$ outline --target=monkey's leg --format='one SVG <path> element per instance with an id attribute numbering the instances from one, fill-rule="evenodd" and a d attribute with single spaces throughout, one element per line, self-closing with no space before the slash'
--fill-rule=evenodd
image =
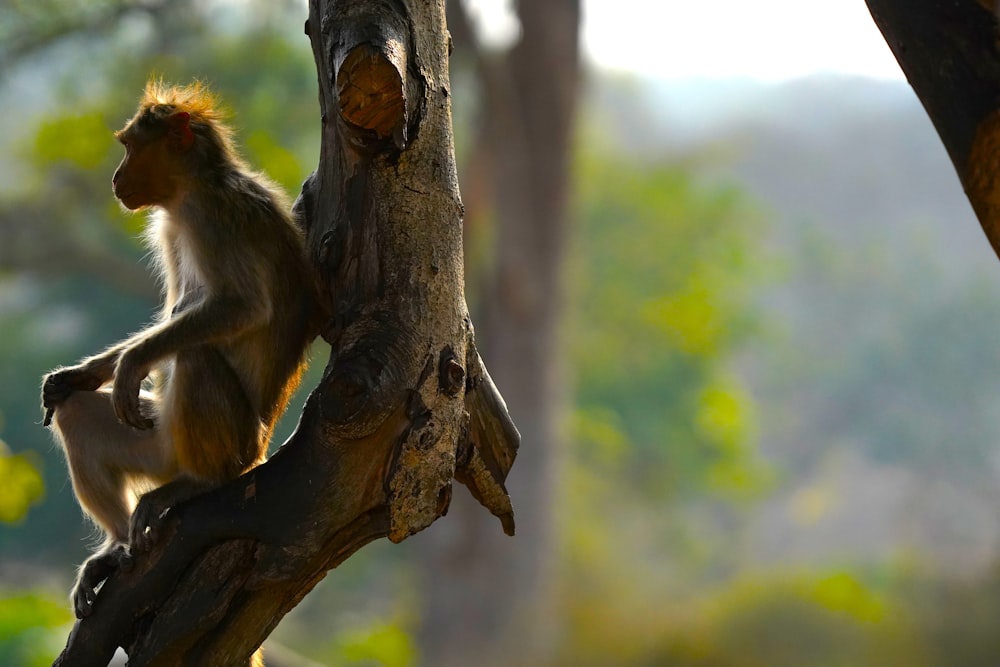
<path id="1" fill-rule="evenodd" d="M 160 529 L 170 508 L 236 477 L 262 460 L 267 443 L 261 434 L 261 418 L 252 407 L 241 380 L 217 348 L 208 345 L 186 349 L 177 354 L 170 382 L 164 389 L 160 412 L 164 431 L 169 430 L 169 440 L 176 457 L 179 474 L 171 481 L 141 497 L 131 517 L 129 544 L 133 553 L 146 552 L 158 541 Z"/>
<path id="2" fill-rule="evenodd" d="M 112 409 L 109 391 L 79 391 L 73 393 L 57 406 L 54 417 L 54 431 L 65 452 L 75 493 L 84 511 L 107 533 L 105 546 L 81 567 L 73 594 L 74 608 L 79 618 L 89 614 L 95 597 L 97 586 L 122 564 L 129 554 L 124 546 L 128 538 L 128 529 L 133 500 L 128 488 L 130 476 L 138 474 L 161 479 L 169 477 L 175 465 L 157 430 L 140 431 L 119 423 Z M 143 407 L 149 414 L 155 414 L 155 401 L 146 396 Z"/>

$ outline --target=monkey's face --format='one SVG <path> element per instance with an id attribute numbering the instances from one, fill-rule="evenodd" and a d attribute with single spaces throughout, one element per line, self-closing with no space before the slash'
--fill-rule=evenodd
<path id="1" fill-rule="evenodd" d="M 166 205 L 178 195 L 178 160 L 165 137 L 149 139 L 127 129 L 116 135 L 125 148 L 125 155 L 115 172 L 112 181 L 114 194 L 124 207 L 132 211 L 159 205 Z"/>

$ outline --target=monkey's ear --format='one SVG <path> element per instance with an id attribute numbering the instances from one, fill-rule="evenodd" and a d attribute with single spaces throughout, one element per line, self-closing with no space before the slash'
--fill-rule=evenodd
<path id="1" fill-rule="evenodd" d="M 179 151 L 186 151 L 193 145 L 195 138 L 190 126 L 190 116 L 188 112 L 178 112 L 173 114 L 166 119 L 168 126 L 168 136 L 171 147 Z"/>

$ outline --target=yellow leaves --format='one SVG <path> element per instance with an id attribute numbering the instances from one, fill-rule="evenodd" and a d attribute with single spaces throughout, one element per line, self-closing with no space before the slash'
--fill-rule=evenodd
<path id="1" fill-rule="evenodd" d="M 843 613 L 863 622 L 877 622 L 886 618 L 887 604 L 883 598 L 865 587 L 858 579 L 848 572 L 835 572 L 816 580 L 806 587 L 807 596 L 819 605 L 831 611 Z"/>
<path id="2" fill-rule="evenodd" d="M 694 355 L 711 356 L 719 350 L 720 344 L 728 335 L 725 326 L 724 316 L 715 302 L 715 292 L 700 276 L 694 275 L 683 289 L 662 296 L 646 303 L 642 310 L 643 320 L 667 334 L 681 351 Z"/>
<path id="3" fill-rule="evenodd" d="M 868 623 L 880 621 L 886 617 L 887 604 L 883 597 L 863 584 L 859 579 L 849 572 L 833 570 L 825 573 L 771 574 L 766 573 L 746 574 L 728 584 L 706 607 L 706 617 L 714 625 L 726 625 L 747 614 L 765 614 L 767 609 L 788 608 L 812 608 L 842 615 L 853 620 Z"/>
<path id="4" fill-rule="evenodd" d="M 698 657 L 684 664 L 750 667 L 798 667 L 805 665 L 832 667 L 879 664 L 921 665 L 921 661 L 913 659 L 920 647 L 906 630 L 906 620 L 887 596 L 846 571 L 833 570 L 824 572 L 778 573 L 747 573 L 728 583 L 714 595 L 703 595 L 694 633 L 688 629 L 678 631 L 680 654 Z"/>
<path id="5" fill-rule="evenodd" d="M 383 667 L 405 667 L 414 663 L 416 656 L 416 650 L 409 635 L 398 623 L 376 620 L 369 624 L 346 630 L 338 634 L 336 638 L 338 664 L 353 665 L 377 665 Z"/>
<path id="6" fill-rule="evenodd" d="M 717 380 L 702 391 L 695 420 L 700 431 L 712 441 L 728 452 L 735 452 L 740 447 L 752 425 L 752 398 L 734 383 L 721 380 Z"/>
<path id="7" fill-rule="evenodd" d="M 753 446 L 756 436 L 756 425 L 753 398 L 734 379 L 717 377 L 701 391 L 694 419 L 697 430 L 707 443 L 717 448 L 718 455 L 708 471 L 708 482 L 710 487 L 718 491 L 744 496 L 752 495 L 760 491 L 773 480 L 773 472 L 755 459 Z"/>
<path id="8" fill-rule="evenodd" d="M 44 486 L 42 478 L 29 454 L 12 455 L 4 443 L 0 440 L 0 523 L 16 523 L 23 519 L 31 505 L 40 501 L 44 494 Z"/>

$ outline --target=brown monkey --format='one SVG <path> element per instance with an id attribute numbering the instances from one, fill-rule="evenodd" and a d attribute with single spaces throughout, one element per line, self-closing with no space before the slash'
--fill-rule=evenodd
<path id="1" fill-rule="evenodd" d="M 68 462 L 73 488 L 82 507 L 107 534 L 105 545 L 82 566 L 72 597 L 78 618 L 90 614 L 98 585 L 135 553 L 148 550 L 155 541 L 164 511 L 261 463 L 274 425 L 299 381 L 307 345 L 314 336 L 313 284 L 305 263 L 302 236 L 288 215 L 283 195 L 262 176 L 252 173 L 237 155 L 213 96 L 199 83 L 179 88 L 150 82 L 135 116 L 116 135 L 126 152 L 112 179 L 114 195 L 128 210 L 152 209 L 146 233 L 165 285 L 165 302 L 157 322 L 100 354 L 49 374 L 43 382 L 42 401 Z M 150 392 L 140 388 L 147 375 L 155 381 Z"/>

